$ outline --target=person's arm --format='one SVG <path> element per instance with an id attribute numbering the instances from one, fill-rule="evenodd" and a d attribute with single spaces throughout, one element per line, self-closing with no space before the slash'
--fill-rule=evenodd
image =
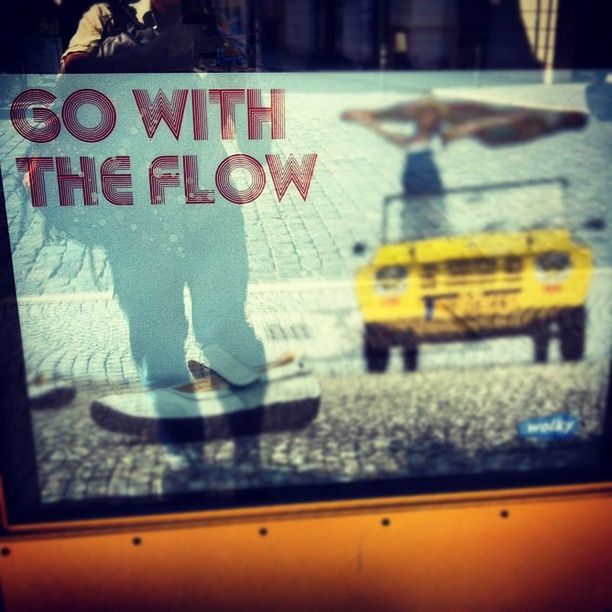
<path id="1" fill-rule="evenodd" d="M 341 115 L 343 119 L 357 122 L 371 130 L 393 144 L 404 148 L 417 143 L 430 141 L 434 134 L 431 130 L 424 129 L 417 124 L 417 131 L 412 135 L 408 135 L 390 130 L 382 126 L 374 116 L 376 114 L 369 111 L 349 111 Z"/>
<path id="2" fill-rule="evenodd" d="M 416 112 L 418 105 L 414 103 L 406 103 L 393 106 L 388 108 L 375 111 L 369 110 L 353 110 L 345 111 L 341 116 L 343 120 L 350 121 L 354 121 L 364 123 L 374 121 L 389 121 L 408 122 L 413 121 L 418 117 Z"/>
<path id="3" fill-rule="evenodd" d="M 74 52 L 65 56 L 62 61 L 61 71 L 67 74 L 96 72 L 96 67 L 95 56 L 86 52 Z"/>
<path id="4" fill-rule="evenodd" d="M 404 146 L 410 143 L 411 138 L 403 134 L 391 131 L 385 128 L 380 124 L 375 116 L 375 112 L 367 110 L 355 110 L 353 111 L 347 111 L 342 114 L 341 118 L 346 121 L 356 122 L 368 128 L 392 143 L 399 146 Z"/>
<path id="5" fill-rule="evenodd" d="M 405 147 L 413 143 L 415 136 L 407 136 L 404 134 L 392 131 L 385 128 L 375 121 L 365 124 L 367 127 L 390 142 L 401 147 Z"/>
<path id="6" fill-rule="evenodd" d="M 94 58 L 103 35 L 103 30 L 106 23 L 111 16 L 110 11 L 106 5 L 96 4 L 88 9 L 83 15 L 74 34 L 62 56 L 61 65 L 61 72 L 65 73 L 84 72 L 94 71 Z"/>

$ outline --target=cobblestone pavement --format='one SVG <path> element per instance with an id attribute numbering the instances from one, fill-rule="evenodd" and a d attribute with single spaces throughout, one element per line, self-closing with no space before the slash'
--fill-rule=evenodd
<path id="1" fill-rule="evenodd" d="M 82 295 L 70 296 L 24 298 L 20 303 L 20 315 L 25 324 L 22 331 L 25 355 L 30 378 L 42 373 L 49 380 L 78 381 L 78 385 L 96 384 L 131 385 L 139 380 L 130 352 L 126 319 L 116 301 L 109 294 L 93 294 L 84 299 Z M 327 377 L 362 373 L 365 367 L 362 357 L 363 323 L 356 302 L 353 281 L 265 284 L 252 288 L 249 300 L 249 317 L 271 360 L 290 350 L 299 350 L 308 358 L 318 375 Z M 426 370 L 430 369 L 517 363 L 530 363 L 533 359 L 533 342 L 528 336 L 422 346 L 418 367 Z M 605 358 L 609 353 L 612 334 L 612 275 L 609 270 L 598 269 L 588 303 L 589 311 L 586 354 L 589 359 Z M 201 359 L 202 353 L 191 328 L 185 348 L 186 359 Z M 549 355 L 550 361 L 561 361 L 558 340 L 552 339 Z M 389 370 L 399 372 L 402 367 L 400 356 L 393 355 Z M 187 312 L 191 311 L 187 295 Z"/>
<path id="2" fill-rule="evenodd" d="M 64 408 L 33 411 L 41 492 L 45 502 L 126 495 L 157 496 L 194 491 L 227 491 L 250 487 L 312 484 L 410 476 L 426 476 L 494 470 L 524 470 L 586 464 L 596 460 L 605 401 L 604 390 L 609 365 L 604 361 L 527 367 L 516 366 L 373 376 L 328 378 L 322 380 L 322 404 L 318 417 L 304 429 L 244 438 L 238 445 L 240 459 L 236 460 L 233 440 L 220 440 L 169 447 L 141 443 L 136 436 L 108 432 L 95 425 L 89 414 L 89 403 L 103 391 L 99 388 L 81 389 L 73 404 Z M 568 411 L 580 419 L 580 427 L 575 438 L 558 442 L 524 440 L 517 435 L 517 424 L 524 419 Z"/>

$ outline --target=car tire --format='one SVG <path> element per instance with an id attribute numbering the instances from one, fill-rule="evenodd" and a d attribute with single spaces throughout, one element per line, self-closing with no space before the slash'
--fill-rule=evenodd
<path id="1" fill-rule="evenodd" d="M 584 307 L 565 310 L 558 319 L 561 355 L 564 361 L 576 361 L 582 359 L 585 351 L 586 323 L 586 311 Z"/>
<path id="2" fill-rule="evenodd" d="M 534 361 L 537 363 L 546 363 L 548 360 L 548 351 L 549 347 L 550 337 L 549 333 L 542 331 L 538 331 L 532 335 L 533 340 L 534 344 Z"/>
<path id="3" fill-rule="evenodd" d="M 367 342 L 367 339 L 364 343 L 364 356 L 368 372 L 375 373 L 384 372 L 387 368 L 389 360 L 390 352 L 388 347 L 384 347 L 374 346 Z"/>
<path id="4" fill-rule="evenodd" d="M 403 354 L 404 370 L 407 372 L 412 372 L 418 369 L 418 346 L 410 346 L 403 349 Z"/>

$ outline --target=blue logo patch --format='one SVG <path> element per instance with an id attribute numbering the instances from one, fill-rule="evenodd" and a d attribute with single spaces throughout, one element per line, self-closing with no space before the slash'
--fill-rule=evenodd
<path id="1" fill-rule="evenodd" d="M 549 416 L 532 418 L 521 422 L 518 426 L 518 432 L 520 436 L 547 440 L 556 439 L 564 439 L 574 436 L 577 432 L 580 426 L 579 419 L 574 415 L 570 413 L 558 413 Z"/>

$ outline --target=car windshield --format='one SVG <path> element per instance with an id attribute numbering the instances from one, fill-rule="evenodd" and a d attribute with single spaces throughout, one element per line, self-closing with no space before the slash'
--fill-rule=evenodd
<path id="1" fill-rule="evenodd" d="M 433 195 L 407 196 L 403 194 L 386 198 L 383 231 L 387 241 L 394 242 L 417 240 L 447 236 L 459 236 L 482 233 L 509 233 L 539 229 L 554 229 L 574 227 L 565 204 L 567 197 L 568 181 L 562 178 L 502 182 L 448 189 Z"/>

